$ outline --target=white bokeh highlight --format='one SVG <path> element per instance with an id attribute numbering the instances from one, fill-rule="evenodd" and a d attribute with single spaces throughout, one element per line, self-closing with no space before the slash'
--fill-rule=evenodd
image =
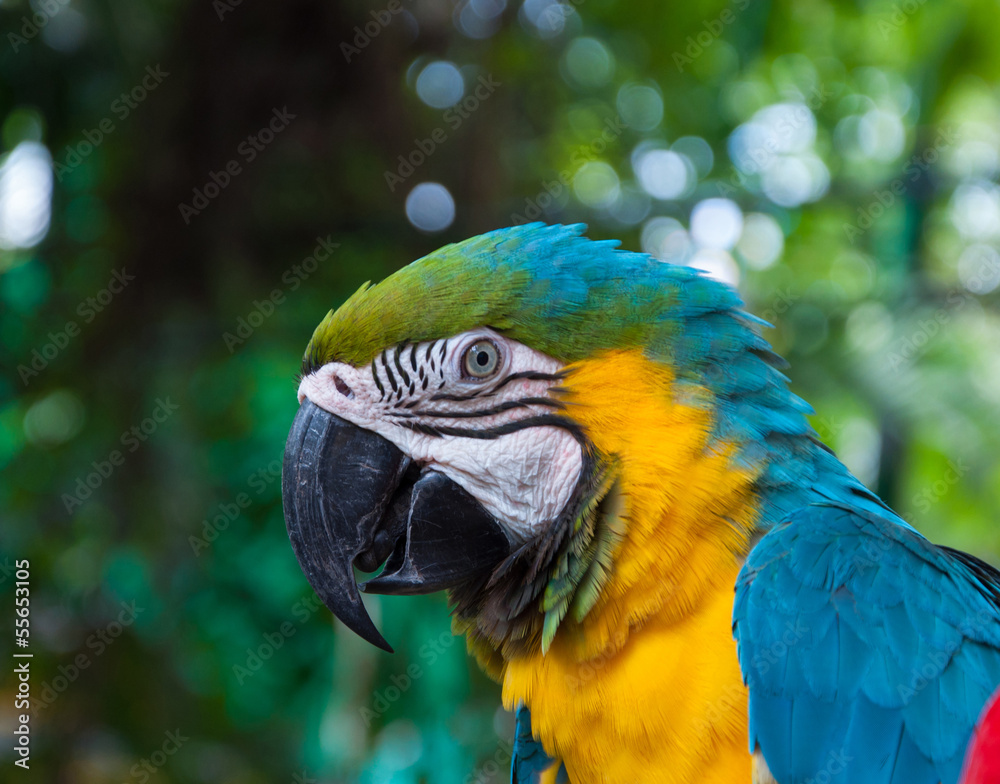
<path id="1" fill-rule="evenodd" d="M 779 224 L 772 216 L 761 213 L 748 213 L 744 219 L 742 235 L 736 245 L 736 249 L 740 254 L 748 267 L 758 270 L 770 268 L 780 257 L 784 248 L 784 234 Z"/>
<path id="2" fill-rule="evenodd" d="M 674 151 L 661 149 L 652 149 L 638 153 L 633 160 L 633 167 L 640 186 L 652 197 L 663 200 L 677 199 L 686 192 L 691 184 L 693 167 L 684 156 Z"/>
<path id="3" fill-rule="evenodd" d="M 28 248 L 37 245 L 45 236 L 49 228 L 51 216 L 51 203 L 53 186 L 52 159 L 46 147 L 38 142 L 26 141 L 17 145 L 0 164 L 0 248 L 9 249 Z"/>
<path id="4" fill-rule="evenodd" d="M 743 215 L 738 205 L 731 200 L 722 198 L 711 198 L 699 202 L 692 210 L 690 222 L 690 231 L 693 241 L 701 247 L 728 250 L 732 249 L 740 238 L 743 228 Z"/>
<path id="5" fill-rule="evenodd" d="M 982 240 L 1000 236 L 1000 189 L 993 183 L 982 180 L 962 183 L 956 188 L 951 200 L 950 209 L 952 222 L 964 238 L 971 240 Z"/>
<path id="6" fill-rule="evenodd" d="M 727 284 L 735 288 L 740 280 L 740 270 L 735 260 L 727 251 L 716 248 L 700 248 L 688 260 L 688 266 L 701 270 L 709 277 Z"/>
<path id="7" fill-rule="evenodd" d="M 430 233 L 441 231 L 451 225 L 455 217 L 455 203 L 453 197 L 445 186 L 439 183 L 431 182 L 425 182 L 414 187 L 407 197 L 405 207 L 407 217 L 413 226 L 422 231 Z"/>
<path id="8" fill-rule="evenodd" d="M 464 94 L 464 82 L 461 72 L 455 64 L 447 61 L 435 61 L 423 68 L 417 78 L 415 88 L 420 99 L 427 105 L 437 109 L 446 109 L 456 104 Z"/>
<path id="9" fill-rule="evenodd" d="M 568 21 L 574 13 L 572 6 L 553 0 L 526 0 L 521 8 L 520 13 L 522 24 L 541 38 L 553 38 L 562 33 L 566 27 Z"/>

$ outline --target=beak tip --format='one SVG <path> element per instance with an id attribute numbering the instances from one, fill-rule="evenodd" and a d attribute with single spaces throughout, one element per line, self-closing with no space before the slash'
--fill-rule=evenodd
<path id="1" fill-rule="evenodd" d="M 394 650 L 385 639 L 366 614 L 363 621 L 345 624 L 349 629 L 367 642 L 375 646 L 388 653 L 394 653 Z"/>
<path id="2" fill-rule="evenodd" d="M 353 597 L 347 597 L 346 601 L 332 601 L 332 595 L 324 591 L 316 591 L 320 598 L 333 615 L 349 630 L 367 642 L 389 653 L 394 653 L 394 649 L 387 642 L 373 622 L 356 592 Z"/>

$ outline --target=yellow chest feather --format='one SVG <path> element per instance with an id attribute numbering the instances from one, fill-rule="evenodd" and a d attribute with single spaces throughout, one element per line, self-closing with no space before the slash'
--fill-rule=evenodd
<path id="1" fill-rule="evenodd" d="M 619 485 L 625 501 L 628 532 L 615 559 L 614 570 L 596 605 L 580 623 L 565 619 L 548 651 L 506 661 L 502 682 L 504 703 L 508 710 L 523 702 L 531 709 L 533 730 L 548 752 L 564 762 L 573 783 L 604 782 L 730 783 L 751 781 L 751 758 L 747 750 L 746 701 L 730 626 L 734 585 L 754 522 L 753 474 L 734 468 L 731 447 L 708 443 L 712 424 L 709 394 L 685 388 L 683 400 L 668 370 L 645 359 L 639 351 L 621 351 L 572 366 L 564 386 L 568 414 L 583 427 L 598 450 L 619 460 Z"/>

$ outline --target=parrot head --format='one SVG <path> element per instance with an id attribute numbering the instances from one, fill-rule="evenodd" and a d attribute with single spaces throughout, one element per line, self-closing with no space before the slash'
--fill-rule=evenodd
<path id="1" fill-rule="evenodd" d="M 582 237 L 583 226 L 529 225 L 495 231 L 442 248 L 372 286 L 366 284 L 320 323 L 306 349 L 295 417 L 284 456 L 283 499 L 290 541 L 308 580 L 331 611 L 362 638 L 391 651 L 362 605 L 359 591 L 408 595 L 450 589 L 459 625 L 496 649 L 513 650 L 549 645 L 564 616 L 582 619 L 601 594 L 628 529 L 636 486 L 653 481 L 637 474 L 641 447 L 654 475 L 663 461 L 713 451 L 746 481 L 726 497 L 772 491 L 791 482 L 768 455 L 795 456 L 794 440 L 812 433 L 803 415 L 809 408 L 788 391 L 776 358 L 732 289 L 696 271 Z M 735 501 L 718 502 L 741 542 L 748 540 L 767 505 L 756 505 L 756 520 Z M 683 410 L 671 431 L 645 426 L 647 399 L 664 411 Z M 675 495 L 700 492 L 710 478 L 686 489 L 683 469 L 662 482 Z M 383 571 L 358 585 L 354 571 L 372 572 Z M 593 404 L 597 388 L 609 404 Z M 625 422 L 636 434 L 624 441 Z"/>

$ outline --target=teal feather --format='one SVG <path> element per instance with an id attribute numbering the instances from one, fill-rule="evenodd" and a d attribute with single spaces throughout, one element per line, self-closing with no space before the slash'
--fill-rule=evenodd
<path id="1" fill-rule="evenodd" d="M 783 784 L 805 784 L 826 769 L 830 784 L 893 782 L 912 784 L 956 784 L 966 746 L 981 708 L 1000 681 L 1000 574 L 967 556 L 934 546 L 885 509 L 872 513 L 843 502 L 804 506 L 770 531 L 753 549 L 738 580 L 733 622 L 742 671 L 750 691 L 750 749 L 760 748 L 774 777 Z M 808 750 L 818 748 L 841 755 L 846 760 L 833 771 Z M 765 665 L 778 647 L 782 653 L 780 665 Z M 808 718 L 808 727 L 800 726 L 799 718 Z"/>

